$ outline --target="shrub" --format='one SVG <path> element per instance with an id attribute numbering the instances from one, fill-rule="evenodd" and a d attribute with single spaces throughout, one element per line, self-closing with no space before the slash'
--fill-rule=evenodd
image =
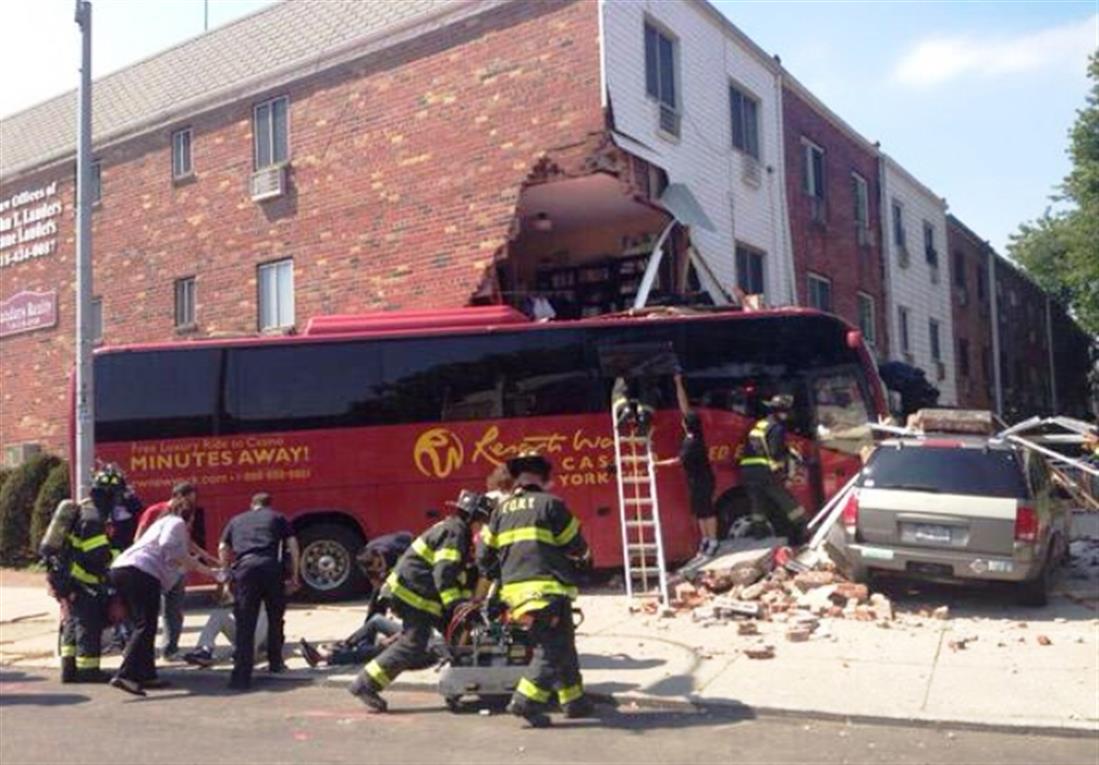
<path id="1" fill-rule="evenodd" d="M 0 490 L 0 564 L 13 565 L 24 563 L 32 557 L 29 541 L 30 524 L 35 502 L 42 485 L 49 474 L 61 461 L 55 456 L 38 454 L 33 456 L 12 472 Z"/>
<path id="2" fill-rule="evenodd" d="M 34 505 L 33 514 L 31 519 L 29 540 L 31 552 L 36 551 L 46 531 L 53 513 L 60 502 L 69 497 L 69 471 L 67 463 L 63 461 L 50 471 L 39 491 Z"/>

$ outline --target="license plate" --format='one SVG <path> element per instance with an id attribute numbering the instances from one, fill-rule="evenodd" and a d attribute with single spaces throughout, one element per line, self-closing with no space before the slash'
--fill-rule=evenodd
<path id="1" fill-rule="evenodd" d="M 914 536 L 917 541 L 939 544 L 949 544 L 951 541 L 951 528 L 948 526 L 925 524 L 917 524 L 914 529 Z"/>

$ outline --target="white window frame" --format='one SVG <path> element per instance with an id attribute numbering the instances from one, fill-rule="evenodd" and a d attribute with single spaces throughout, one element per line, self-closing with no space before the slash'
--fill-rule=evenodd
<path id="1" fill-rule="evenodd" d="M 682 100 L 681 88 L 682 82 L 679 71 L 680 45 L 679 39 L 666 26 L 649 16 L 645 16 L 643 24 L 643 47 L 642 51 L 644 59 L 645 90 L 647 98 L 665 106 L 679 113 Z M 660 75 L 661 67 L 659 37 L 663 37 L 670 43 L 672 59 L 671 65 L 672 87 L 673 92 L 671 102 L 666 100 L 662 92 Z M 647 40 L 649 27 L 658 35 L 655 60 L 656 72 L 656 94 L 650 93 L 648 85 L 648 65 Z"/>
<path id="2" fill-rule="evenodd" d="M 861 332 L 866 343 L 871 346 L 876 346 L 877 337 L 876 332 L 876 302 L 873 296 L 861 291 L 857 291 L 857 298 L 858 321 Z M 869 321 L 868 325 L 863 325 L 863 310 L 864 306 L 868 306 L 869 313 L 868 314 Z"/>
<path id="3" fill-rule="evenodd" d="M 869 195 L 869 188 L 866 179 L 856 172 L 852 172 L 851 175 L 853 181 L 854 197 L 855 204 L 854 207 L 856 227 L 863 230 L 869 230 L 870 226 Z"/>
<path id="4" fill-rule="evenodd" d="M 295 322 L 294 264 L 292 257 L 277 260 L 257 265 L 257 326 L 260 331 L 275 331 L 293 327 Z M 269 303 L 273 308 L 266 310 Z"/>
<path id="5" fill-rule="evenodd" d="M 185 127 L 172 132 L 171 137 L 171 167 L 172 179 L 176 181 L 189 178 L 194 175 L 193 162 L 193 132 L 191 127 Z M 185 142 L 185 147 L 181 145 Z M 177 143 L 181 144 L 177 147 Z"/>
<path id="6" fill-rule="evenodd" d="M 929 343 L 930 353 L 932 361 L 941 363 L 943 361 L 942 354 L 942 344 L 941 323 L 936 319 L 930 317 L 928 322 L 929 336 Z"/>
<path id="7" fill-rule="evenodd" d="M 735 242 L 734 257 L 738 287 L 745 289 L 741 284 L 740 254 L 743 250 L 747 259 L 758 258 L 760 262 L 760 280 L 761 282 L 759 290 L 745 290 L 746 294 L 766 294 L 767 277 L 766 279 L 767 263 L 766 252 L 760 249 L 739 241 Z"/>
<path id="8" fill-rule="evenodd" d="M 762 106 L 762 102 L 755 94 L 735 80 L 729 80 L 728 89 L 730 124 L 730 138 L 733 149 L 749 156 L 756 160 L 760 160 L 762 153 L 762 137 L 760 129 L 760 114 Z M 754 105 L 755 125 L 754 123 L 755 149 L 754 153 L 745 141 L 745 147 L 736 146 L 736 115 L 733 108 L 734 100 L 734 91 L 740 96 L 742 101 L 751 101 Z M 740 129 L 747 140 L 747 134 L 746 127 L 747 123 L 744 119 L 744 109 L 741 114 L 743 124 Z"/>
<path id="9" fill-rule="evenodd" d="M 824 149 L 809 139 L 803 136 L 801 140 L 803 153 L 803 191 L 809 196 L 823 202 L 826 198 L 827 171 L 825 167 L 826 153 Z M 813 171 L 813 151 L 820 153 L 821 159 L 820 166 L 822 174 L 817 187 L 818 182 Z"/>
<path id="10" fill-rule="evenodd" d="M 289 163 L 291 158 L 291 120 L 290 101 L 288 95 L 280 95 L 255 104 L 253 108 L 252 127 L 253 153 L 253 169 L 257 171 L 271 167 L 275 167 Z M 275 135 L 273 113 L 274 115 L 274 104 L 283 100 L 286 105 L 285 111 L 286 117 L 286 144 L 285 157 L 281 160 L 275 160 Z M 260 110 L 264 108 L 268 109 L 268 135 L 271 151 L 271 161 L 261 165 L 259 155 L 259 139 L 258 130 Z"/>
<path id="11" fill-rule="evenodd" d="M 892 219 L 892 224 L 890 233 L 890 237 L 894 244 L 903 250 L 907 250 L 907 233 L 904 222 L 904 203 L 895 198 L 892 198 L 890 207 Z"/>
<path id="12" fill-rule="evenodd" d="M 194 275 L 176 279 L 174 283 L 174 295 L 175 327 L 180 330 L 197 326 L 197 282 Z"/>
<path id="13" fill-rule="evenodd" d="M 834 313 L 834 306 L 832 286 L 832 280 L 825 276 L 811 272 L 807 272 L 807 304 L 812 308 L 828 313 Z M 814 303 L 814 292 L 813 288 L 814 282 L 825 285 L 828 291 L 828 301 L 829 305 L 826 307 L 822 307 Z"/>
<path id="14" fill-rule="evenodd" d="M 911 315 L 910 311 L 906 306 L 898 305 L 898 331 L 900 346 L 902 353 L 910 355 L 912 351 L 911 346 L 911 332 L 910 319 Z"/>

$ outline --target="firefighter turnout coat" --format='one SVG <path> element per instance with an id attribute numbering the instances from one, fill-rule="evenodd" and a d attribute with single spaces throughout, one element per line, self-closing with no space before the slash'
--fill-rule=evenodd
<path id="1" fill-rule="evenodd" d="M 471 557 L 472 538 L 469 524 L 458 515 L 453 515 L 433 526 L 412 542 L 387 578 L 385 585 L 389 599 L 441 620 L 447 610 L 457 603 L 471 597 L 466 570 Z"/>
<path id="2" fill-rule="evenodd" d="M 512 618 L 516 619 L 547 606 L 551 598 L 564 597 L 573 600 L 577 595 L 574 559 L 584 557 L 588 551 L 588 545 L 581 533 L 579 522 L 568 510 L 563 500 L 534 486 L 519 488 L 500 503 L 490 520 L 482 529 L 477 563 L 482 572 L 500 582 L 500 597 L 508 605 Z"/>

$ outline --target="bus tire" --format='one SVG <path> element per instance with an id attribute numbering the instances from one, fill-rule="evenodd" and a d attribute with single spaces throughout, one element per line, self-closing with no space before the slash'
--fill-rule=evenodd
<path id="1" fill-rule="evenodd" d="M 365 590 L 364 578 L 355 563 L 355 557 L 364 543 L 362 537 L 355 531 L 341 524 L 320 522 L 305 526 L 297 534 L 301 551 L 300 575 L 302 584 L 302 598 L 316 602 L 331 602 L 351 599 L 362 595 Z"/>

